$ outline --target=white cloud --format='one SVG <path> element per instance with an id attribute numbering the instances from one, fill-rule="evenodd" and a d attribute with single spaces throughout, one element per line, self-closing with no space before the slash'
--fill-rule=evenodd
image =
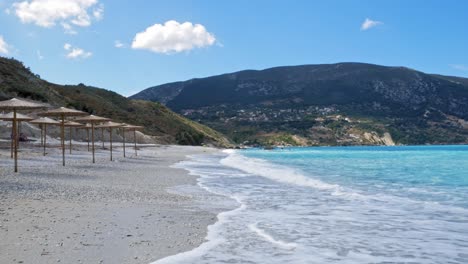
<path id="1" fill-rule="evenodd" d="M 77 33 L 70 24 L 64 22 L 62 23 L 61 24 L 64 29 L 65 34 L 76 35 Z"/>
<path id="2" fill-rule="evenodd" d="M 361 26 L 361 30 L 364 31 L 377 26 L 383 24 L 383 22 L 379 21 L 372 20 L 368 18 L 366 18 L 364 22 L 363 22 Z"/>
<path id="3" fill-rule="evenodd" d="M 71 44 L 67 43 L 65 45 L 64 43 L 64 48 L 67 52 L 67 53 L 66 57 L 70 59 L 80 59 L 80 58 L 84 59 L 88 58 L 92 56 L 92 53 L 77 47 L 73 47 Z"/>
<path id="4" fill-rule="evenodd" d="M 9 46 L 5 41 L 3 38 L 4 37 L 0 35 L 0 54 L 5 54 L 5 55 L 9 53 Z"/>
<path id="5" fill-rule="evenodd" d="M 468 66 L 461 64 L 452 64 L 449 66 L 456 70 L 463 71 L 467 71 L 468 73 Z"/>
<path id="6" fill-rule="evenodd" d="M 37 56 L 39 60 L 43 60 L 44 58 L 44 57 L 38 49 L 37 52 Z"/>
<path id="7" fill-rule="evenodd" d="M 158 53 L 163 53 L 168 54 L 191 50 L 195 48 L 199 48 L 213 45 L 216 40 L 214 35 L 206 30 L 204 26 L 200 24 L 193 24 L 189 22 L 181 23 L 171 20 L 161 24 L 155 24 L 149 27 L 144 31 L 136 34 L 133 40 L 131 47 L 134 49 L 143 49 Z"/>
<path id="8" fill-rule="evenodd" d="M 124 45 L 121 41 L 117 40 L 114 42 L 114 46 L 117 48 L 121 48 L 125 47 L 125 43 Z"/>
<path id="9" fill-rule="evenodd" d="M 101 3 L 98 7 L 93 10 L 93 15 L 96 20 L 101 20 L 103 17 L 104 9 L 104 5 L 102 4 Z"/>
<path id="10" fill-rule="evenodd" d="M 48 28 L 60 23 L 64 28 L 66 33 L 71 33 L 75 32 L 72 28 L 72 26 L 86 27 L 92 24 L 93 19 L 98 20 L 102 18 L 104 9 L 102 4 L 98 5 L 98 0 L 33 0 L 27 1 L 16 2 L 12 5 L 15 15 L 20 19 L 22 23 L 33 23 L 39 26 Z M 90 9 L 94 7 L 91 16 L 89 13 Z"/>

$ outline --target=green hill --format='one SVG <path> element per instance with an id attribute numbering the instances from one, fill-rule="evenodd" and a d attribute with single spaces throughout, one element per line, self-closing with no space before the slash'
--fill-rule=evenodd
<path id="1" fill-rule="evenodd" d="M 428 74 L 403 67 L 390 67 L 361 63 L 338 63 L 332 64 L 279 67 L 259 71 L 249 70 L 151 87 L 131 97 L 135 99 L 144 99 L 163 103 L 173 110 L 193 120 L 200 122 L 228 135 L 237 143 L 258 144 L 328 145 L 397 144 L 455 144 L 468 143 L 468 79 L 462 78 Z"/>
<path id="2" fill-rule="evenodd" d="M 207 144 L 218 146 L 226 146 L 230 145 L 229 141 L 221 134 L 212 129 L 187 119 L 173 112 L 160 103 L 129 99 L 111 91 L 81 84 L 77 85 L 59 85 L 47 82 L 33 73 L 20 62 L 16 60 L 0 57 L 0 100 L 5 100 L 14 97 L 21 97 L 48 103 L 54 106 L 61 106 L 72 107 L 93 114 L 108 117 L 117 122 L 123 122 L 145 126 L 143 132 L 154 137 L 156 142 L 163 143 L 196 145 Z"/>

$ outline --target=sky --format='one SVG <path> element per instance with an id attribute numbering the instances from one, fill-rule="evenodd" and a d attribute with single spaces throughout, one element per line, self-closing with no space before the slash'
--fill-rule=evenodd
<path id="1" fill-rule="evenodd" d="M 229 1 L 207 0 L 132 0 L 0 0 L 0 56 L 17 58 L 45 80 L 60 84 L 84 84 L 112 90 L 127 97 L 151 86 L 249 69 L 263 69 L 276 66 L 346 62 L 362 62 L 393 66 L 404 66 L 425 72 L 468 77 L 468 1 L 448 0 L 374 1 L 356 0 L 328 1 L 308 0 L 243 0 Z"/>

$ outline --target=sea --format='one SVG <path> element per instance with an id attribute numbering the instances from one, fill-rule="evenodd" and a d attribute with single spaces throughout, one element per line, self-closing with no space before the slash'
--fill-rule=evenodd
<path id="1" fill-rule="evenodd" d="M 383 146 L 379 147 L 321 147 L 233 150 L 227 150 L 220 154 L 195 156 L 177 165 L 199 176 L 199 185 L 210 192 L 227 197 L 236 203 L 235 209 L 218 214 L 218 222 L 208 228 L 207 241 L 194 250 L 165 258 L 155 263 L 375 263 L 468 263 L 468 146 Z"/>

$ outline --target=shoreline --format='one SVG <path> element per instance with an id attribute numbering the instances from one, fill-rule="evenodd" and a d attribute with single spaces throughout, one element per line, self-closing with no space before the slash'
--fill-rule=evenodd
<path id="1" fill-rule="evenodd" d="M 237 157 L 232 154 L 218 162 L 218 155 L 194 157 L 195 161 L 180 164 L 195 174 L 203 175 L 199 181 L 211 191 L 238 199 L 240 207 L 218 214 L 219 221 L 209 227 L 207 242 L 194 250 L 166 258 L 151 264 L 243 262 L 261 263 L 267 260 L 273 263 L 303 262 L 310 259 L 318 263 L 337 262 L 361 263 L 371 260 L 377 262 L 423 262 L 428 259 L 439 261 L 450 260 L 455 263 L 463 263 L 466 256 L 463 251 L 467 235 L 462 220 L 467 215 L 465 199 L 466 179 L 464 175 L 466 151 L 459 153 L 454 146 L 449 154 L 442 148 L 426 147 L 417 152 L 411 147 L 404 147 L 401 152 L 390 152 L 380 149 L 364 153 L 357 149 L 352 151 L 345 149 L 331 153 L 326 151 L 318 152 L 311 150 L 305 153 L 300 150 L 292 155 L 284 155 L 280 152 L 268 154 L 262 150 Z M 434 183 L 434 174 L 445 178 Z M 461 191 L 453 194 L 453 187 Z M 341 179 L 330 178 L 336 175 Z M 421 227 L 420 222 L 428 223 Z"/>
<path id="2" fill-rule="evenodd" d="M 191 155 L 213 153 L 220 150 L 201 147 L 164 146 L 146 147 L 139 151 L 139 157 L 122 158 L 120 148 L 114 152 L 115 162 L 108 161 L 109 151 L 97 150 L 97 164 L 91 164 L 89 153 L 85 149 L 85 145 L 74 146 L 74 154 L 67 156 L 67 167 L 60 166 L 60 154 L 58 149 L 50 149 L 47 157 L 39 156 L 40 148 L 23 147 L 20 156 L 20 173 L 14 174 L 10 165 L 11 160 L 5 158 L 9 152 L 4 149 L 0 150 L 0 237 L 0 263 L 151 263 L 165 257 L 192 250 L 204 243 L 207 235 L 208 227 L 217 221 L 217 214 L 223 211 L 219 208 L 201 208 L 197 193 L 178 193 L 171 190 L 178 186 L 193 186 L 208 197 L 213 195 L 196 184 L 198 176 L 189 175 L 189 171 L 172 166 Z"/>

